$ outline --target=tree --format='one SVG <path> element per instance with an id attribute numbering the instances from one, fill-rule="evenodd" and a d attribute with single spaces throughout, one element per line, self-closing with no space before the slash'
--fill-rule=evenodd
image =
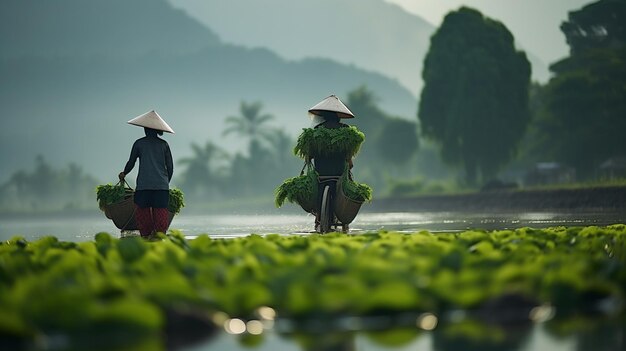
<path id="1" fill-rule="evenodd" d="M 182 179 L 181 188 L 187 193 L 189 197 L 199 197 L 209 195 L 213 190 L 221 188 L 221 178 L 220 176 L 218 162 L 225 159 L 226 155 L 221 149 L 211 142 L 206 142 L 204 147 L 192 142 L 191 146 L 194 156 L 181 159 L 177 163 L 188 166 L 182 175 Z"/>
<path id="2" fill-rule="evenodd" d="M 355 163 L 355 168 L 359 174 L 363 176 L 364 180 L 376 187 L 383 186 L 385 177 L 405 166 L 418 149 L 419 145 L 417 137 L 417 127 L 415 122 L 392 116 L 381 110 L 377 105 L 377 97 L 364 85 L 348 93 L 347 104 L 357 118 L 356 123 L 359 129 L 365 133 L 366 140 Z"/>
<path id="3" fill-rule="evenodd" d="M 364 85 L 348 93 L 348 104 L 358 119 L 358 128 L 366 134 L 366 143 L 362 146 L 368 151 L 364 158 L 375 159 L 376 162 L 399 165 L 407 162 L 414 153 L 418 150 L 419 144 L 417 137 L 417 125 L 413 122 L 399 117 L 391 116 L 379 108 L 376 103 L 378 98 Z"/>
<path id="4" fill-rule="evenodd" d="M 568 20 L 562 24 L 561 28 L 571 49 L 570 56 L 550 66 L 555 75 L 542 91 L 542 108 L 537 114 L 535 123 L 541 142 L 540 147 L 556 161 L 575 167 L 579 178 L 589 178 L 593 176 L 597 166 L 608 158 L 615 156 L 623 156 L 626 151 L 626 138 L 622 137 L 626 126 L 626 49 L 625 45 L 626 1 L 620 0 L 601 0 L 570 13 Z"/>
<path id="5" fill-rule="evenodd" d="M 606 48 L 613 48 L 622 47 L 626 41 L 626 24 L 624 20 L 626 17 L 626 0 L 602 0 L 588 5 L 577 11 L 570 12 L 568 18 L 560 27 L 566 37 L 570 50 L 571 55 L 575 56 L 591 49 Z"/>
<path id="6" fill-rule="evenodd" d="M 287 165 L 293 163 L 294 158 L 296 161 L 297 159 L 293 157 L 293 150 L 295 143 L 294 139 L 289 135 L 282 129 L 274 129 L 268 141 L 269 141 L 276 165 L 281 166 Z"/>
<path id="7" fill-rule="evenodd" d="M 358 119 L 358 128 L 365 133 L 367 137 L 372 138 L 374 133 L 379 130 L 380 125 L 386 117 L 385 113 L 377 107 L 378 99 L 370 89 L 363 85 L 348 93 L 348 98 L 347 103 L 349 107 Z"/>
<path id="8" fill-rule="evenodd" d="M 233 133 L 245 138 L 249 140 L 249 149 L 251 149 L 254 144 L 270 137 L 270 130 L 264 125 L 275 117 L 269 114 L 260 114 L 263 106 L 261 102 L 248 103 L 243 100 L 240 104 L 240 116 L 228 116 L 225 121 L 227 126 L 222 135 L 227 135 Z"/>
<path id="9" fill-rule="evenodd" d="M 528 93 L 530 81 L 530 65 L 525 54 L 515 50 L 513 36 L 503 24 L 483 16 L 479 11 L 465 7 L 446 16 L 441 26 L 431 38 L 431 45 L 424 62 L 423 74 L 424 86 L 421 95 L 418 115 L 423 135 L 440 144 L 442 157 L 445 162 L 463 167 L 466 181 L 471 185 L 488 180 L 505 164 L 511 160 L 529 121 Z"/>
<path id="10" fill-rule="evenodd" d="M 35 158 L 35 169 L 31 172 L 20 170 L 14 173 L 6 183 L 0 185 L 0 210 L 12 212 L 29 211 L 54 211 L 76 209 L 86 209 L 93 208 L 94 194 L 94 189 L 98 182 L 91 175 L 85 174 L 79 166 L 73 163 L 68 164 L 66 168 L 58 169 L 49 164 L 41 154 Z"/>

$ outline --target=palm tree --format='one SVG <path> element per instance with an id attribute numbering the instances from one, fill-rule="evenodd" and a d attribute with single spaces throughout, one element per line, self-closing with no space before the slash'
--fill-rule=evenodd
<path id="1" fill-rule="evenodd" d="M 219 188 L 220 178 L 220 170 L 218 162 L 227 158 L 227 154 L 214 144 L 210 142 L 206 142 L 204 147 L 192 142 L 191 146 L 194 156 L 179 160 L 178 163 L 182 165 L 187 165 L 187 169 L 183 174 L 183 180 L 181 186 L 184 190 L 189 192 L 194 195 L 201 195 L 205 194 L 212 188 Z"/>
<path id="2" fill-rule="evenodd" d="M 248 103 L 243 100 L 240 104 L 240 116 L 228 116 L 225 121 L 227 126 L 223 133 L 223 135 L 234 133 L 249 140 L 249 147 L 252 147 L 252 145 L 258 143 L 263 139 L 268 140 L 271 136 L 271 131 L 264 125 L 275 117 L 270 114 L 261 114 L 261 110 L 263 106 L 261 102 Z"/>
<path id="3" fill-rule="evenodd" d="M 274 129 L 272 136 L 268 140 L 270 143 L 273 153 L 278 165 L 283 165 L 289 162 L 293 157 L 293 150 L 295 142 L 291 136 L 286 133 L 284 129 Z"/>

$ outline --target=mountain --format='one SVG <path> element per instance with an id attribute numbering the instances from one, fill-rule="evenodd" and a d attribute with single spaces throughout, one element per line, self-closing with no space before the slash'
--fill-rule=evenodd
<path id="1" fill-rule="evenodd" d="M 17 58 L 25 56 L 59 57 L 103 55 L 122 58 L 144 54 L 148 52 L 181 54 L 195 51 L 199 48 L 219 44 L 219 37 L 199 22 L 192 20 L 181 10 L 174 10 L 167 2 L 158 0 L 109 0 L 105 1 L 81 0 L 3 0 L 0 13 L 0 44 L 3 48 L 1 56 Z"/>
<path id="2" fill-rule="evenodd" d="M 430 37 L 435 30 L 433 26 L 418 16 L 410 14 L 396 5 L 380 0 L 327 0 L 305 1 L 281 0 L 169 0 L 174 6 L 185 10 L 192 17 L 209 26 L 225 41 L 251 47 L 266 47 L 288 59 L 301 59 L 307 57 L 324 57 L 382 73 L 399 81 L 417 97 L 421 84 L 421 70 L 423 58 L 428 50 Z"/>
<path id="3" fill-rule="evenodd" d="M 421 76 L 423 60 L 429 48 L 431 36 L 437 28 L 417 15 L 409 13 L 397 5 L 381 0 L 327 0 L 305 1 L 281 0 L 169 0 L 175 7 L 185 10 L 189 15 L 212 28 L 224 41 L 251 47 L 266 47 L 288 59 L 301 59 L 307 57 L 324 57 L 370 70 L 380 72 L 399 81 L 412 92 L 414 96 L 419 96 L 423 84 Z M 547 65 L 530 52 L 526 52 L 533 67 L 533 79 L 545 82 L 549 76 Z"/>
<path id="4" fill-rule="evenodd" d="M 103 181 L 113 181 L 127 159 L 132 142 L 143 135 L 141 129 L 126 124 L 127 120 L 152 109 L 157 110 L 177 133 L 165 136 L 172 148 L 175 159 L 189 155 L 191 142 L 202 144 L 210 139 L 231 152 L 243 149 L 241 140 L 222 137 L 223 121 L 226 116 L 239 114 L 239 101 L 262 101 L 265 113 L 275 114 L 274 127 L 285 129 L 294 135 L 309 123 L 305 110 L 333 92 L 343 98 L 351 90 L 365 84 L 375 93 L 385 111 L 412 119 L 418 106 L 414 96 L 396 81 L 377 73 L 327 59 L 313 58 L 295 61 L 287 60 L 266 49 L 253 49 L 223 43 L 210 29 L 172 7 L 164 0 L 22 0 L 4 2 L 0 18 L 4 26 L 0 38 L 3 48 L 0 56 L 0 110 L 3 126 L 0 130 L 0 182 L 17 169 L 30 167 L 38 153 L 57 165 L 74 161 Z"/>

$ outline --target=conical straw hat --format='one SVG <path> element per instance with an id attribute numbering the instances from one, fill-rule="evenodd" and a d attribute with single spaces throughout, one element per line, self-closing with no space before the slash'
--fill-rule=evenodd
<path id="1" fill-rule="evenodd" d="M 145 113 L 128 121 L 127 123 L 138 126 L 145 127 L 170 133 L 174 133 L 173 129 L 158 115 L 158 113 L 153 110 Z"/>
<path id="2" fill-rule="evenodd" d="M 354 114 L 340 101 L 338 97 L 334 95 L 331 95 L 326 98 L 308 110 L 311 113 L 318 115 L 320 111 L 326 111 L 337 112 L 340 118 L 354 118 Z"/>

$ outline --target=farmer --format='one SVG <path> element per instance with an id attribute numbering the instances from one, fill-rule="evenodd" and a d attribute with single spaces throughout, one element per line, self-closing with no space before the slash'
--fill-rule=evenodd
<path id="1" fill-rule="evenodd" d="M 321 198 L 324 184 L 321 181 L 328 180 L 336 183 L 338 177 L 346 171 L 346 167 L 350 170 L 353 166 L 353 162 L 351 158 L 344 153 L 330 153 L 307 160 L 309 163 L 312 159 L 314 167 L 320 178 L 320 182 L 318 186 L 318 194 L 315 225 L 316 231 L 319 231 L 321 204 Z M 354 114 L 333 94 L 326 98 L 308 110 L 312 119 L 313 128 L 325 128 L 336 129 L 349 127 L 348 125 L 340 122 L 340 119 L 354 118 Z M 331 196 L 335 196 L 336 186 L 330 186 Z M 335 210 L 331 208 L 331 214 Z"/>
<path id="2" fill-rule="evenodd" d="M 148 237 L 156 232 L 166 233 L 169 225 L 169 213 L 168 209 L 169 195 L 169 183 L 173 174 L 173 162 L 170 148 L 167 142 L 159 137 L 164 132 L 174 133 L 170 126 L 153 110 L 128 121 L 129 124 L 143 127 L 146 136 L 135 141 L 132 147 L 129 159 L 125 166 L 124 171 L 119 174 L 119 178 L 122 182 L 125 177 L 134 167 L 139 158 L 139 169 L 136 181 L 136 189 L 134 196 L 136 222 L 142 237 Z"/>

